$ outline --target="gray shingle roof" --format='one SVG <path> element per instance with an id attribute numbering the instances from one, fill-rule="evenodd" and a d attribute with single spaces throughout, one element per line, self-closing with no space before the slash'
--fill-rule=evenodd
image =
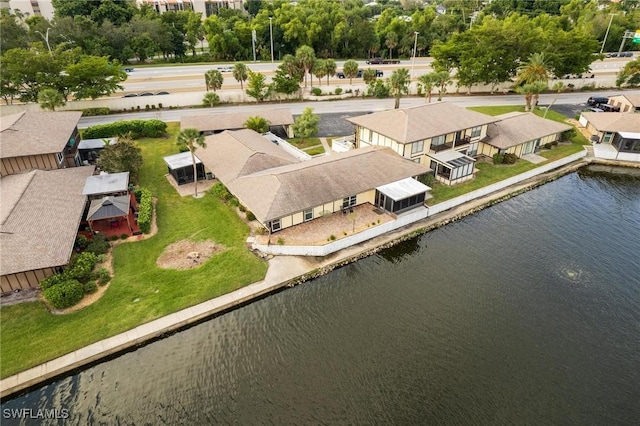
<path id="1" fill-rule="evenodd" d="M 203 115 L 183 116 L 181 119 L 181 129 L 190 128 L 195 128 L 202 132 L 209 132 L 225 130 L 235 130 L 245 128 L 244 124 L 250 116 L 259 116 L 268 120 L 272 126 L 279 125 L 291 125 L 294 121 L 290 109 L 286 108 L 278 108 L 280 109 L 258 110 L 247 112 L 220 113 Z"/>
<path id="2" fill-rule="evenodd" d="M 554 134 L 570 130 L 572 126 L 539 117 L 532 113 L 509 113 L 495 117 L 501 120 L 488 126 L 487 138 L 483 142 L 501 149 L 505 149 Z"/>
<path id="3" fill-rule="evenodd" d="M 27 173 L 31 178 L 20 175 L 5 176 L 0 181 L 1 198 L 5 201 L 5 193 L 18 183 L 21 193 L 17 198 L 15 193 L 11 195 L 12 207 L 0 227 L 0 243 L 2 255 L 0 259 L 0 274 L 4 275 L 37 269 L 66 265 L 69 261 L 86 202 L 86 196 L 81 194 L 86 178 L 93 174 L 94 166 L 87 166 L 47 171 L 37 170 Z M 25 185 L 26 180 L 30 181 Z"/>
<path id="4" fill-rule="evenodd" d="M 589 112 L 583 112 L 582 114 L 598 131 L 605 132 L 640 132 L 640 114 L 632 113 L 619 113 L 609 112 L 605 113 Z"/>
<path id="5" fill-rule="evenodd" d="M 22 156 L 56 153 L 62 152 L 78 124 L 82 113 L 73 111 L 57 112 L 33 112 L 27 111 L 0 118 L 0 158 L 8 158 Z"/>
<path id="6" fill-rule="evenodd" d="M 346 119 L 355 124 L 372 130 L 403 144 L 410 143 L 494 122 L 499 119 L 481 113 L 462 108 L 447 102 L 438 102 L 415 107 L 390 110 L 349 118 Z"/>

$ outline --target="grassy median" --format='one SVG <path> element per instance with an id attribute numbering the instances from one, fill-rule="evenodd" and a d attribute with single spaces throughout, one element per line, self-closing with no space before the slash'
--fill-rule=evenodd
<path id="1" fill-rule="evenodd" d="M 247 250 L 245 242 L 249 229 L 232 210 L 209 194 L 197 200 L 190 196 L 180 197 L 164 177 L 167 169 L 161 157 L 178 152 L 175 140 L 177 125 L 170 126 L 170 138 L 141 140 L 139 144 L 143 152 L 144 162 L 140 175 L 141 185 L 149 188 L 158 199 L 157 208 L 158 233 L 150 239 L 118 245 L 113 251 L 115 275 L 103 297 L 93 304 L 77 312 L 64 315 L 52 315 L 40 301 L 4 307 L 1 311 L 0 357 L 1 361 L 0 374 L 3 378 L 155 319 L 229 292 L 261 279 L 266 274 L 267 264 Z M 226 248 L 199 268 L 185 271 L 161 269 L 156 264 L 156 259 L 169 244 L 184 239 L 199 241 L 210 239 Z"/>

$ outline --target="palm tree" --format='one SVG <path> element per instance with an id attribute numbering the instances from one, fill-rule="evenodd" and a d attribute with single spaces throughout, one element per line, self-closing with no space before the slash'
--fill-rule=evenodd
<path id="1" fill-rule="evenodd" d="M 313 73 L 318 79 L 320 87 L 321 85 L 321 79 L 328 74 L 326 74 L 326 61 L 322 59 L 318 59 L 315 63 L 313 67 Z"/>
<path id="2" fill-rule="evenodd" d="M 247 66 L 243 63 L 238 63 L 234 65 L 233 74 L 234 78 L 241 84 L 241 90 L 243 90 L 243 82 L 247 80 L 248 78 L 248 70 Z"/>
<path id="3" fill-rule="evenodd" d="M 405 68 L 401 68 L 394 71 L 391 76 L 389 80 L 390 87 L 395 100 L 394 109 L 399 109 L 400 100 L 402 93 L 408 93 L 410 80 L 409 71 Z"/>
<path id="4" fill-rule="evenodd" d="M 451 79 L 449 71 L 443 70 L 433 74 L 433 80 L 435 85 L 438 89 L 438 101 L 442 100 L 443 96 L 447 91 L 447 85 L 451 83 Z"/>
<path id="5" fill-rule="evenodd" d="M 434 75 L 435 73 L 422 74 L 419 78 L 418 77 L 419 82 L 423 87 L 425 91 L 425 100 L 430 104 L 432 96 L 432 91 L 435 85 Z"/>
<path id="6" fill-rule="evenodd" d="M 350 86 L 352 83 L 352 79 L 357 75 L 358 71 L 358 63 L 354 60 L 348 60 L 344 63 L 343 67 L 343 71 L 346 78 L 347 76 L 350 80 Z"/>
<path id="7" fill-rule="evenodd" d="M 394 32 L 388 32 L 386 36 L 386 45 L 389 49 L 390 59 L 393 59 L 392 55 L 393 49 L 397 46 L 398 42 L 398 35 Z"/>
<path id="8" fill-rule="evenodd" d="M 529 111 L 532 103 L 537 104 L 539 94 L 547 89 L 549 77 L 549 68 L 547 64 L 547 59 L 544 53 L 532 53 L 527 63 L 518 68 L 515 85 L 518 92 L 525 94 L 526 110 Z M 544 88 L 541 87 L 544 83 Z"/>
<path id="9" fill-rule="evenodd" d="M 208 92 L 211 88 L 214 92 L 221 88 L 224 79 L 222 74 L 220 71 L 211 69 L 205 73 L 205 81 L 206 89 Z"/>
<path id="10" fill-rule="evenodd" d="M 315 53 L 312 47 L 305 45 L 303 45 L 296 50 L 295 58 L 300 65 L 304 69 L 304 73 L 305 89 L 307 86 L 307 75 L 313 67 L 316 60 Z"/>
<path id="11" fill-rule="evenodd" d="M 192 159 L 193 165 L 194 178 L 195 190 L 195 197 L 199 196 L 198 195 L 197 188 L 197 169 L 196 158 L 194 153 L 198 146 L 204 148 L 206 148 L 205 138 L 197 129 L 193 128 L 186 128 L 180 132 L 177 137 L 177 144 L 181 147 L 186 147 L 190 151 Z"/>
<path id="12" fill-rule="evenodd" d="M 66 103 L 64 97 L 61 93 L 56 90 L 52 88 L 46 88 L 41 90 L 38 94 L 38 102 L 42 109 L 46 109 L 54 111 L 56 107 L 64 106 Z"/>
<path id="13" fill-rule="evenodd" d="M 243 125 L 247 128 L 255 131 L 259 133 L 266 133 L 269 129 L 270 125 L 270 121 L 269 121 L 263 117 L 259 116 L 250 116 Z"/>
<path id="14" fill-rule="evenodd" d="M 326 59 L 325 62 L 325 66 L 327 81 L 327 85 L 329 85 L 329 78 L 335 75 L 337 68 L 337 66 L 335 60 L 331 59 Z"/>

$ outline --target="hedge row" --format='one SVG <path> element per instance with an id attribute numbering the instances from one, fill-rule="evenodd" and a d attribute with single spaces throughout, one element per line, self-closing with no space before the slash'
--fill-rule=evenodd
<path id="1" fill-rule="evenodd" d="M 159 120 L 152 119 L 150 120 L 140 120 L 122 121 L 92 126 L 86 129 L 83 133 L 83 139 L 95 139 L 122 136 L 129 136 L 134 139 L 146 137 L 155 138 L 163 136 L 166 132 L 167 128 L 167 124 Z"/>
<path id="2" fill-rule="evenodd" d="M 96 107 L 92 108 L 87 108 L 82 110 L 82 115 L 83 117 L 90 116 L 94 116 L 109 115 L 111 111 L 109 107 Z"/>
<path id="3" fill-rule="evenodd" d="M 144 188 L 140 188 L 137 192 L 139 192 L 139 200 L 138 223 L 141 231 L 146 234 L 150 232 L 152 216 L 153 205 L 152 200 L 152 195 L 149 189 Z"/>

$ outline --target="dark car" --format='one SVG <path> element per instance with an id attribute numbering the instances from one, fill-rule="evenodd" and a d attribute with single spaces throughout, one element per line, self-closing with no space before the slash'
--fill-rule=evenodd
<path id="1" fill-rule="evenodd" d="M 139 95 L 136 93 L 128 93 L 123 96 L 123 98 L 136 97 Z"/>
<path id="2" fill-rule="evenodd" d="M 153 96 L 153 93 L 149 92 L 145 92 L 143 93 L 142 93 L 138 96 Z"/>
<path id="3" fill-rule="evenodd" d="M 338 71 L 335 76 L 341 79 L 345 79 L 346 77 L 346 76 L 343 71 Z M 357 75 L 354 77 L 358 78 L 362 78 L 363 74 L 363 70 L 358 70 Z"/>
<path id="4" fill-rule="evenodd" d="M 134 68 L 130 67 L 127 67 L 123 69 L 125 70 L 123 71 L 128 72 L 133 72 Z"/>
<path id="5" fill-rule="evenodd" d="M 170 94 L 169 92 L 165 91 L 161 91 L 159 92 L 158 92 L 154 95 L 166 95 Z"/>
<path id="6" fill-rule="evenodd" d="M 607 104 L 609 99 L 608 97 L 589 97 L 588 101 L 587 99 L 587 104 L 590 106 L 595 107 L 602 104 Z"/>

